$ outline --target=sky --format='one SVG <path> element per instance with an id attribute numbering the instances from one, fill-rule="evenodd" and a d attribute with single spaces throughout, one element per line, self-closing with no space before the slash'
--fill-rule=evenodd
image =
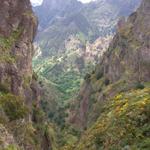
<path id="1" fill-rule="evenodd" d="M 43 0 L 31 0 L 31 1 L 34 6 L 39 5 L 41 4 Z M 77 0 L 83 2 L 83 3 L 87 3 L 93 0 Z"/>

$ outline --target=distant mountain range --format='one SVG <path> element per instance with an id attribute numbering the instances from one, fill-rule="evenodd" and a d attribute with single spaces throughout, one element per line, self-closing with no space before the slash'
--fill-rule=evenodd
<path id="1" fill-rule="evenodd" d="M 140 0 L 125 0 L 127 1 L 121 0 L 99 0 L 92 2 L 88 4 L 84 4 L 76 0 L 44 0 L 42 5 L 34 8 L 35 12 L 37 15 L 39 19 L 39 31 L 36 40 L 42 49 L 42 52 L 45 52 L 47 57 L 47 53 L 51 53 L 53 51 L 65 50 L 65 41 L 69 39 L 69 37 L 73 35 L 74 36 L 78 35 L 80 32 L 84 37 L 85 39 L 90 41 L 92 42 L 96 40 L 99 36 L 104 36 L 108 34 L 112 34 L 115 30 L 115 27 L 116 23 L 121 16 L 127 16 L 132 12 L 139 6 Z"/>

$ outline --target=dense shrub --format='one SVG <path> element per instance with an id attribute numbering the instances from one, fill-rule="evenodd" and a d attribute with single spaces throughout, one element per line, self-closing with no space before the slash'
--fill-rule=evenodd
<path id="1" fill-rule="evenodd" d="M 93 75 L 95 72 L 95 70 L 93 70 L 92 73 Z"/>
<path id="2" fill-rule="evenodd" d="M 142 83 L 138 82 L 136 85 L 136 89 L 144 89 L 145 87 Z"/>
<path id="3" fill-rule="evenodd" d="M 15 96 L 11 94 L 5 94 L 1 96 L 0 97 L 0 104 L 5 113 L 8 117 L 10 120 L 11 121 L 23 118 L 27 115 L 28 111 L 27 107 L 23 104 L 23 99 L 19 97 Z"/>
<path id="4" fill-rule="evenodd" d="M 45 118 L 45 113 L 41 110 L 43 109 L 41 109 L 35 105 L 33 107 L 33 113 L 32 117 L 34 118 L 32 118 L 34 122 L 38 123 L 43 122 Z"/>
<path id="5" fill-rule="evenodd" d="M 18 148 L 14 145 L 11 145 L 7 146 L 8 147 L 2 150 L 18 150 Z"/>
<path id="6" fill-rule="evenodd" d="M 96 79 L 98 80 L 103 77 L 103 72 L 102 71 L 98 71 L 96 74 Z"/>
<path id="7" fill-rule="evenodd" d="M 106 86 L 110 84 L 110 81 L 107 77 L 104 82 Z"/>
<path id="8" fill-rule="evenodd" d="M 100 149 L 115 150 L 127 149 L 136 150 L 149 150 L 150 144 L 150 110 L 150 98 L 149 91 L 150 93 L 150 88 L 145 88 L 142 90 L 133 90 L 118 94 L 112 99 L 107 102 L 103 109 L 104 109 L 103 113 L 101 113 L 100 117 L 94 125 L 84 133 L 82 137 L 76 146 L 76 149 L 81 150 L 96 150 Z M 67 150 L 69 149 L 64 149 Z"/>
<path id="9" fill-rule="evenodd" d="M 102 90 L 102 88 L 99 88 L 98 92 L 101 92 Z"/>
<path id="10" fill-rule="evenodd" d="M 91 75 L 87 73 L 84 78 L 85 81 L 90 81 Z"/>
<path id="11" fill-rule="evenodd" d="M 0 92 L 4 93 L 8 93 L 9 91 L 8 86 L 4 84 L 0 83 Z"/>
<path id="12" fill-rule="evenodd" d="M 32 77 L 33 80 L 37 81 L 38 80 L 38 76 L 37 73 L 33 72 Z"/>

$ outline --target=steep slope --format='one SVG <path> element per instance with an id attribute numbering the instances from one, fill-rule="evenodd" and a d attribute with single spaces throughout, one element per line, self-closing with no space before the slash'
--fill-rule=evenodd
<path id="1" fill-rule="evenodd" d="M 104 55 L 99 65 L 97 65 L 95 71 L 91 74 L 86 75 L 86 80 L 81 90 L 78 98 L 72 106 L 70 111 L 74 114 L 71 121 L 77 126 L 85 130 L 78 142 L 70 145 L 69 144 L 62 148 L 64 150 L 102 150 L 100 149 L 112 150 L 133 149 L 148 150 L 150 146 L 150 136 L 149 132 L 150 124 L 150 76 L 150 38 L 150 1 L 144 0 L 143 1 L 140 7 L 135 13 L 131 14 L 127 21 L 123 20 L 119 21 L 117 34 L 114 37 L 112 42 L 109 47 L 109 49 Z"/>
<path id="2" fill-rule="evenodd" d="M 109 150 L 115 149 L 116 150 L 129 149 L 133 149 L 148 150 L 150 145 L 150 134 L 149 136 L 150 121 L 149 117 L 150 111 L 150 88 L 143 88 L 145 89 L 134 90 L 121 93 L 117 95 L 106 103 L 100 116 L 94 125 L 84 132 L 79 142 L 74 144 L 75 145 L 67 145 L 62 149 L 65 150 L 100 150 L 104 149 Z"/>
<path id="3" fill-rule="evenodd" d="M 32 65 L 33 47 L 32 43 L 34 38 L 37 26 L 37 20 L 32 11 L 32 8 L 29 0 L 2 0 L 0 4 L 0 68 L 0 150 L 6 150 L 10 149 L 17 150 L 21 149 L 24 150 L 46 150 L 51 147 L 50 141 L 48 137 L 48 132 L 49 126 L 44 123 L 41 119 L 43 117 L 41 111 L 39 107 L 40 95 L 40 88 L 36 81 L 35 75 L 32 72 Z M 47 129 L 47 131 L 44 130 Z"/>
<path id="4" fill-rule="evenodd" d="M 118 24 L 118 30 L 111 43 L 108 50 L 104 55 L 100 62 L 96 67 L 92 74 L 87 74 L 85 81 L 82 87 L 79 95 L 77 100 L 75 100 L 71 110 L 72 115 L 70 121 L 78 126 L 86 129 L 89 126 L 98 118 L 101 113 L 103 105 L 106 101 L 110 99 L 118 93 L 128 91 L 129 89 L 140 88 L 144 88 L 144 84 L 150 81 L 150 65 L 149 67 L 150 59 L 150 38 L 149 40 L 150 32 L 149 34 L 150 29 L 149 14 L 150 14 L 149 9 L 150 5 L 149 1 L 143 1 L 141 7 L 134 13 L 129 17 L 127 21 L 125 19 L 121 19 Z"/>
<path id="5" fill-rule="evenodd" d="M 25 97 L 25 93 L 27 93 L 30 97 L 30 93 L 32 93 L 30 88 L 25 86 L 26 83 L 29 87 L 32 79 L 32 44 L 33 38 L 35 34 L 37 23 L 36 19 L 33 14 L 31 8 L 29 1 L 19 2 L 14 0 L 13 2 L 3 1 L 0 7 L 4 9 L 0 9 L 1 13 L 0 20 L 1 18 L 0 27 L 0 48 L 1 52 L 0 61 L 1 62 L 0 67 L 0 80 L 3 85 L 3 81 L 6 86 L 8 85 L 7 90 L 17 95 L 21 95 Z M 21 14 L 17 13 L 20 12 Z"/>

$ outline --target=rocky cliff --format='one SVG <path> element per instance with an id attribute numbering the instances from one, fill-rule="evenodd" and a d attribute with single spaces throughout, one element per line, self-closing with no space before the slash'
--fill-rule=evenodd
<path id="1" fill-rule="evenodd" d="M 29 0 L 2 0 L 0 4 L 0 67 L 0 149 L 23 149 L 28 150 L 47 149 L 45 148 L 50 146 L 46 133 L 41 131 L 34 126 L 34 122 L 38 124 L 37 117 L 38 109 L 39 111 L 38 105 L 40 98 L 40 92 L 39 87 L 35 80 L 36 78 L 32 71 L 32 65 L 33 47 L 32 43 L 36 32 L 37 26 L 37 19 L 33 14 L 31 5 Z M 41 146 L 44 141 L 45 146 L 41 147 Z M 36 118 L 35 115 L 35 110 L 36 112 Z"/>
<path id="2" fill-rule="evenodd" d="M 12 93 L 16 95 L 20 95 L 24 97 L 25 99 L 30 101 L 32 99 L 31 95 L 32 91 L 30 87 L 32 80 L 32 59 L 33 51 L 32 42 L 35 35 L 36 30 L 37 26 L 37 20 L 35 16 L 33 14 L 30 3 L 28 0 L 21 2 L 23 1 L 13 1 L 3 0 L 1 4 L 0 14 L 0 49 L 1 53 L 0 60 L 0 84 L 5 87 L 7 91 Z"/>
<path id="3" fill-rule="evenodd" d="M 73 108 L 71 111 L 73 115 L 71 117 L 71 122 L 72 122 L 81 127 L 85 128 L 90 125 L 94 121 L 95 121 L 102 111 L 102 107 L 106 101 L 114 96 L 118 93 L 139 87 L 143 87 L 144 89 L 144 84 L 150 81 L 150 68 L 149 64 L 150 52 L 150 21 L 149 23 L 150 17 L 150 1 L 144 0 L 138 10 L 132 14 L 130 16 L 126 21 L 124 17 L 119 21 L 118 26 L 117 33 L 114 37 L 110 45 L 108 51 L 104 55 L 100 63 L 96 67 L 92 74 L 87 74 L 86 79 L 85 77 L 85 82 L 81 88 L 80 93 L 78 97 L 78 102 L 75 101 L 74 103 L 78 103 L 79 107 L 72 107 L 76 105 L 76 104 L 71 107 Z"/>

